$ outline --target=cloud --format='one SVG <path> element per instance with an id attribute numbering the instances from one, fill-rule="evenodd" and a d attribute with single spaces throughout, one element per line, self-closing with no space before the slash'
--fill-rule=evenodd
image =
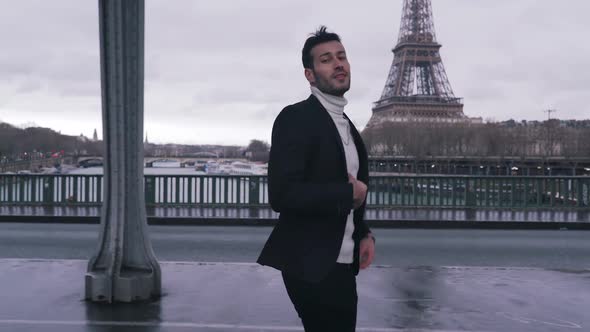
<path id="1" fill-rule="evenodd" d="M 38 91 L 42 88 L 42 84 L 39 80 L 27 79 L 26 79 L 19 82 L 15 90 L 16 95 L 17 94 L 27 94 Z"/>
<path id="2" fill-rule="evenodd" d="M 402 1 L 376 0 L 367 5 L 356 2 L 296 0 L 230 0 L 208 1 L 178 0 L 146 0 L 145 71 L 145 126 L 151 141 L 175 141 L 187 143 L 245 143 L 254 138 L 268 140 L 274 117 L 286 105 L 307 97 L 309 90 L 302 73 L 300 50 L 307 35 L 323 23 L 341 35 L 352 65 L 352 89 L 347 95 L 349 102 L 346 111 L 361 130 L 370 118 L 372 103 L 379 99 L 393 59 L 391 51 L 397 41 Z M 437 40 L 444 45 L 440 52 L 455 95 L 465 98 L 465 112 L 470 116 L 493 117 L 499 120 L 515 117 L 519 119 L 543 119 L 546 115 L 541 111 L 549 107 L 558 108 L 560 117 L 581 119 L 590 117 L 586 104 L 588 100 L 590 45 L 583 42 L 590 23 L 585 17 L 590 10 L 590 3 L 584 0 L 569 0 L 565 6 L 548 0 L 447 0 L 433 2 Z M 100 123 L 100 75 L 97 2 L 72 0 L 22 0 L 6 3 L 0 13 L 0 39 L 4 42 L 0 58 L 0 119 L 21 123 L 32 121 L 77 136 L 82 129 L 89 136 Z"/>

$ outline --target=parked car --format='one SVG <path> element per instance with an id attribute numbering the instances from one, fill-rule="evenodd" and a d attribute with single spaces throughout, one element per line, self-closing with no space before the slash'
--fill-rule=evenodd
<path id="1" fill-rule="evenodd" d="M 83 160 L 78 163 L 78 167 L 84 168 L 95 167 L 102 167 L 103 165 L 103 161 L 100 159 L 85 159 L 87 160 Z"/>

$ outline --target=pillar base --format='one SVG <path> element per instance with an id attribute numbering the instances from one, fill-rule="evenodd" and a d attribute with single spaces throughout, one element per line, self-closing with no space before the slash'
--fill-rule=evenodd
<path id="1" fill-rule="evenodd" d="M 161 294 L 160 278 L 159 271 L 156 272 L 148 270 L 132 269 L 125 269 L 117 276 L 111 278 L 106 271 L 102 272 L 95 272 L 87 273 L 85 277 L 86 288 L 85 289 L 85 297 L 88 301 L 109 303 L 116 302 L 130 302 L 143 301 L 159 297 Z"/>

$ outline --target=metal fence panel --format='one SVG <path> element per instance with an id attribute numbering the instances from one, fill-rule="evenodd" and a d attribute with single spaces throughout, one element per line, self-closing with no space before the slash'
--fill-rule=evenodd
<path id="1" fill-rule="evenodd" d="M 368 182 L 369 191 L 367 199 L 367 207 L 457 207 L 502 208 L 590 208 L 590 176 L 563 177 L 463 176 L 452 175 L 411 176 L 372 176 Z M 144 180 L 144 190 L 146 205 L 151 206 L 201 205 L 208 206 L 264 206 L 269 204 L 268 191 L 268 180 L 266 176 L 180 175 L 145 175 Z M 0 204 L 11 205 L 98 205 L 102 202 L 104 183 L 102 175 L 47 175 L 25 174 L 0 174 Z"/>

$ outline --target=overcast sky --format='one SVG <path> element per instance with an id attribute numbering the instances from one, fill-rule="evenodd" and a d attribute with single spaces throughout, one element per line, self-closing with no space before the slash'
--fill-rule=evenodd
<path id="1" fill-rule="evenodd" d="M 163 143 L 226 144 L 247 144 L 252 138 L 269 141 L 273 120 L 283 107 L 308 97 L 309 87 L 303 75 L 300 52 L 306 37 L 322 24 L 341 35 L 351 63 L 352 87 L 346 96 L 350 102 L 345 111 L 361 131 L 371 116 L 372 103 L 379 99 L 393 59 L 391 51 L 397 40 L 403 0 L 342 1 L 280 0 L 146 0 L 146 29 L 145 128 L 151 142 Z M 549 108 L 558 109 L 552 116 L 564 119 L 590 119 L 590 45 L 588 41 L 590 0 L 433 0 L 435 27 L 445 67 L 455 95 L 464 98 L 464 111 L 468 116 L 498 120 L 514 119 L 541 120 L 548 116 L 543 111 Z M 30 122 L 60 131 L 65 134 L 90 136 L 96 127 L 102 138 L 97 0 L 19 0 L 3 2 L 0 14 L 0 120 L 16 125 Z"/>

